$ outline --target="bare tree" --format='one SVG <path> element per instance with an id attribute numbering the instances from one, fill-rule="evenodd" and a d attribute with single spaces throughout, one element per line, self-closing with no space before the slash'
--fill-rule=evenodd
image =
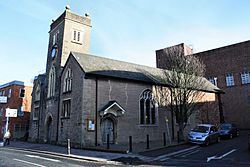
<path id="1" fill-rule="evenodd" d="M 177 47 L 170 47 L 172 48 L 165 49 L 163 54 L 167 57 L 166 63 L 168 71 L 164 71 L 164 77 L 166 81 L 170 86 L 168 87 L 159 85 L 155 86 L 155 95 L 158 102 L 160 106 L 170 107 L 174 114 L 176 119 L 176 123 L 178 124 L 179 128 L 179 134 L 180 139 L 184 139 L 183 131 L 189 118 L 194 112 L 198 106 L 198 102 L 202 99 L 205 94 L 203 90 L 204 90 L 206 81 L 203 77 L 204 76 L 205 68 L 204 64 L 199 61 L 199 59 L 192 55 L 186 55 Z"/>

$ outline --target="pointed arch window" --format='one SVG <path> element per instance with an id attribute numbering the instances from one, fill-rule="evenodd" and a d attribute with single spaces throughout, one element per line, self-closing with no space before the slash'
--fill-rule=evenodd
<path id="1" fill-rule="evenodd" d="M 65 74 L 64 80 L 63 84 L 64 82 L 63 91 L 64 92 L 70 92 L 72 89 L 72 78 L 73 76 L 72 71 L 69 67 Z"/>
<path id="2" fill-rule="evenodd" d="M 157 116 L 158 112 L 156 111 L 158 110 L 157 106 L 158 106 L 156 102 L 153 97 L 152 92 L 152 91 L 147 89 L 141 94 L 139 102 L 140 118 L 140 124 L 145 125 L 155 125 L 157 122 Z"/>
<path id="3" fill-rule="evenodd" d="M 40 92 L 41 94 L 40 84 L 38 84 L 35 91 L 35 101 L 39 101 L 40 99 Z"/>
<path id="4" fill-rule="evenodd" d="M 49 73 L 49 78 L 48 89 L 48 93 L 47 97 L 53 97 L 55 95 L 55 91 L 56 77 L 56 71 L 54 66 L 53 65 Z"/>

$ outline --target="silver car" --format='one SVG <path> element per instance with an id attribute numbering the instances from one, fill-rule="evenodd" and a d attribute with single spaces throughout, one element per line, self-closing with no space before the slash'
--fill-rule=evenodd
<path id="1" fill-rule="evenodd" d="M 191 143 L 198 144 L 202 144 L 207 146 L 208 145 L 212 142 L 219 142 L 220 140 L 218 129 L 217 130 L 216 126 L 209 124 L 200 124 L 198 125 L 188 133 L 188 141 Z"/>

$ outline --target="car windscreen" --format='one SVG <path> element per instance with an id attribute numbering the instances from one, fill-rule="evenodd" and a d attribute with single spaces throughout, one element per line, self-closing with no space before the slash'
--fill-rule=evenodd
<path id="1" fill-rule="evenodd" d="M 232 125 L 231 127 L 231 124 L 221 124 L 220 127 L 221 130 L 227 130 L 231 129 Z"/>
<path id="2" fill-rule="evenodd" d="M 209 127 L 205 126 L 197 126 L 191 131 L 196 132 L 206 133 L 209 132 Z"/>

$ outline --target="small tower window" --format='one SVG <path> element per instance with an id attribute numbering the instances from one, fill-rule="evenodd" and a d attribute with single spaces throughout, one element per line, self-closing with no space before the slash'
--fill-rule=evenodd
<path id="1" fill-rule="evenodd" d="M 76 31 L 74 31 L 73 40 L 76 41 Z"/>
<path id="2" fill-rule="evenodd" d="M 58 43 L 59 31 L 60 30 L 56 31 L 53 35 L 52 44 L 53 46 Z"/>
<path id="3" fill-rule="evenodd" d="M 72 42 L 73 42 L 81 44 L 82 42 L 82 32 L 77 30 L 73 30 L 72 37 Z"/>
<path id="4" fill-rule="evenodd" d="M 49 76 L 48 91 L 47 97 L 49 98 L 54 96 L 55 95 L 55 91 L 56 77 L 56 71 L 54 66 L 50 69 Z"/>

